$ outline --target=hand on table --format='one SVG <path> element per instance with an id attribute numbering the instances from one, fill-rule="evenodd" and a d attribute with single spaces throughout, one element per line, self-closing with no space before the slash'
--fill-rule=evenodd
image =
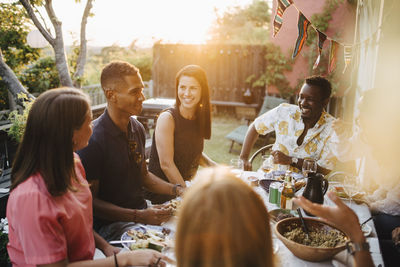
<path id="1" fill-rule="evenodd" d="M 152 266 L 156 267 L 161 266 L 163 267 L 166 266 L 165 260 L 166 261 L 170 263 L 173 264 L 175 263 L 173 260 L 157 251 L 148 249 L 139 249 L 141 250 L 137 250 L 126 252 L 124 252 L 118 255 L 117 256 L 118 260 L 122 266 Z"/>
<path id="2" fill-rule="evenodd" d="M 271 152 L 271 156 L 272 155 L 274 160 L 272 161 L 276 164 L 289 165 L 291 164 L 291 157 L 287 155 L 280 151 L 276 150 L 275 150 Z"/>
<path id="3" fill-rule="evenodd" d="M 169 220 L 173 214 L 173 212 L 172 208 L 162 208 L 164 207 L 158 208 L 154 206 L 153 207 L 142 210 L 138 210 L 137 213 L 138 218 L 138 222 L 148 224 L 155 225 L 159 225 L 164 222 Z"/>
<path id="4" fill-rule="evenodd" d="M 334 192 L 328 192 L 327 194 L 330 199 L 334 202 L 335 206 L 330 206 L 313 203 L 302 196 L 294 199 L 295 203 L 300 206 L 307 211 L 334 225 L 339 229 L 340 229 L 348 235 L 352 241 L 358 242 L 358 240 L 364 238 L 359 222 L 357 215 L 345 204 L 338 198 Z"/>
<path id="5" fill-rule="evenodd" d="M 244 171 L 252 171 L 252 165 L 249 161 L 249 160 L 242 159 L 243 161 L 243 167 Z"/>
<path id="6" fill-rule="evenodd" d="M 105 247 L 102 250 L 103 254 L 107 257 L 109 256 L 113 256 L 115 252 L 117 255 L 121 250 L 123 248 L 112 246 L 113 245 L 109 245 Z"/>
<path id="7" fill-rule="evenodd" d="M 397 250 L 400 252 L 400 227 L 395 228 L 392 232 L 392 240 Z"/>

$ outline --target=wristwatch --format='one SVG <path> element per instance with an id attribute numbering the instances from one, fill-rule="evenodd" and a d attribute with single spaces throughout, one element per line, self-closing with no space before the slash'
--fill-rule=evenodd
<path id="1" fill-rule="evenodd" d="M 349 242 L 346 242 L 346 248 L 348 252 L 352 255 L 356 254 L 355 253 L 355 252 L 362 251 L 368 251 L 369 253 L 370 246 L 368 242 L 367 241 L 360 243 L 355 243 L 351 241 L 347 241 Z"/>
<path id="2" fill-rule="evenodd" d="M 173 189 L 172 187 L 172 192 L 174 196 L 178 196 L 177 193 L 177 189 L 178 187 L 183 188 L 182 185 L 178 184 L 174 184 Z"/>

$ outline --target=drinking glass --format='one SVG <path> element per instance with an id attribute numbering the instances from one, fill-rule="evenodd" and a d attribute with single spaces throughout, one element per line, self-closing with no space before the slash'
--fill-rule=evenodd
<path id="1" fill-rule="evenodd" d="M 357 183 L 356 177 L 348 175 L 347 174 L 344 178 L 343 183 L 343 189 L 349 199 L 349 206 L 351 209 L 352 205 L 352 199 L 354 195 L 358 192 Z"/>
<path id="2" fill-rule="evenodd" d="M 271 157 L 272 156 L 267 155 L 263 155 L 262 158 L 262 163 L 261 167 L 265 174 L 266 173 L 267 173 L 271 171 L 273 167 L 273 161 Z"/>
<path id="3" fill-rule="evenodd" d="M 238 158 L 235 158 L 230 160 L 230 165 L 234 172 L 238 174 L 238 175 L 240 178 L 244 169 L 244 163 L 242 159 Z"/>
<path id="4" fill-rule="evenodd" d="M 311 159 L 304 159 L 302 167 L 302 170 L 304 177 L 308 177 L 308 174 L 311 173 L 316 173 L 317 171 L 317 164 L 315 160 Z"/>

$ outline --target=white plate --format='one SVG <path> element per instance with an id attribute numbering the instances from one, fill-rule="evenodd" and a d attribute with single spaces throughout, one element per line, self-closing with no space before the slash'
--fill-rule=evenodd
<path id="1" fill-rule="evenodd" d="M 264 178 L 269 179 L 274 179 L 275 176 L 283 176 L 285 175 L 285 171 L 281 171 L 275 170 L 264 174 Z M 300 173 L 292 172 L 292 177 L 296 180 L 297 180 L 305 177 Z"/>
<path id="2" fill-rule="evenodd" d="M 160 243 L 164 243 L 167 247 L 173 245 L 174 234 L 175 235 L 174 231 L 167 227 L 151 225 L 146 225 L 138 224 L 131 228 L 132 229 L 145 233 L 149 231 L 151 231 L 159 233 L 164 237 L 165 241 Z M 127 231 L 123 233 L 121 237 L 121 241 L 126 241 L 134 239 L 128 234 L 128 231 Z M 131 242 L 125 242 L 127 243 L 122 243 L 122 244 L 125 248 L 130 249 Z M 165 230 L 169 232 L 164 234 L 163 234 L 163 230 Z"/>

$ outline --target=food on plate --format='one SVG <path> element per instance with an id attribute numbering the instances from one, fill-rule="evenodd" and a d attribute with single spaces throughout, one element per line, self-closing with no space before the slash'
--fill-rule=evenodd
<path id="1" fill-rule="evenodd" d="M 349 197 L 347 193 L 345 191 L 342 185 L 336 185 L 332 187 L 331 190 L 336 193 L 337 196 L 344 199 L 349 199 Z M 351 198 L 358 204 L 364 202 L 365 202 L 365 192 L 355 192 L 357 193 L 353 194 Z"/>
<path id="2" fill-rule="evenodd" d="M 303 230 L 300 225 L 296 224 L 292 224 L 288 226 L 288 231 L 283 234 L 283 236 L 297 243 L 305 245 L 314 247 L 327 248 L 331 248 L 339 246 L 344 244 L 347 240 L 345 235 L 341 232 L 337 230 L 332 230 L 334 229 L 329 230 L 313 227 L 309 227 L 309 238 Z"/>
<path id="3" fill-rule="evenodd" d="M 172 212 L 175 214 L 181 204 L 181 200 L 180 198 L 178 199 L 179 198 L 175 198 L 163 204 L 165 206 L 162 208 L 167 209 L 172 209 Z"/>
<path id="4" fill-rule="evenodd" d="M 156 229 L 152 229 L 147 227 L 139 226 L 134 228 L 127 231 L 126 234 L 126 238 L 124 239 L 124 234 L 122 238 L 123 240 L 133 240 L 137 241 L 133 243 L 129 243 L 128 247 L 132 250 L 146 248 L 153 249 L 161 252 L 165 247 L 171 247 L 172 242 L 170 238 L 171 230 L 164 227 L 160 227 Z"/>
<path id="5" fill-rule="evenodd" d="M 332 189 L 332 191 L 334 191 L 338 197 L 343 198 L 347 198 L 349 197 L 346 193 L 343 187 L 343 186 L 336 185 L 338 186 L 334 186 Z"/>

